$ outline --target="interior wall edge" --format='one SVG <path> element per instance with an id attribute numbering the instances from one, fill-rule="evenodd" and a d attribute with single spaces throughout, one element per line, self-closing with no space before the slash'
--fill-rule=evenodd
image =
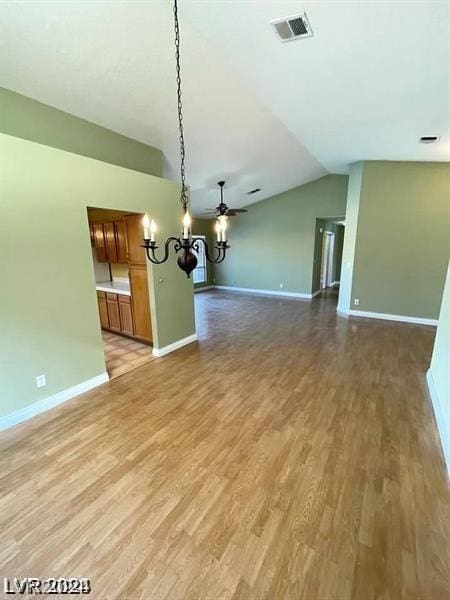
<path id="1" fill-rule="evenodd" d="M 431 367 L 427 372 L 426 377 L 427 387 L 433 408 L 440 440 L 449 476 L 450 478 L 450 432 L 448 429 L 444 415 L 443 403 L 440 398 L 434 379 Z"/>
<path id="2" fill-rule="evenodd" d="M 197 341 L 198 339 L 197 332 L 191 335 L 176 341 L 166 346 L 158 348 L 154 345 L 152 353 L 156 358 L 159 358 L 166 355 L 187 345 Z"/>

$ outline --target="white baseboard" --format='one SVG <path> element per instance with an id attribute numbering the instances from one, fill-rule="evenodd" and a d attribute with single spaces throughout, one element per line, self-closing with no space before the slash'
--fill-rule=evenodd
<path id="1" fill-rule="evenodd" d="M 429 393 L 431 398 L 439 433 L 448 472 L 450 476 L 450 432 L 444 416 L 444 411 L 434 380 L 431 370 L 430 368 L 427 372 L 426 377 Z"/>
<path id="2" fill-rule="evenodd" d="M 311 298 L 313 298 L 320 294 L 323 291 L 320 289 L 315 292 L 311 294 Z"/>
<path id="3" fill-rule="evenodd" d="M 331 283 L 331 287 L 333 287 L 339 285 L 340 285 L 340 281 L 335 281 Z"/>
<path id="4" fill-rule="evenodd" d="M 382 313 L 349 309 L 344 309 L 338 306 L 336 311 L 343 316 L 355 316 L 360 317 L 394 321 L 417 324 L 433 326 L 438 326 L 438 320 L 434 319 L 415 317 Z"/>
<path id="5" fill-rule="evenodd" d="M 217 286 L 211 285 L 206 285 L 208 286 L 203 286 L 198 288 L 194 288 L 194 293 L 196 293 L 206 291 L 212 289 L 213 289 Z"/>
<path id="6" fill-rule="evenodd" d="M 193 334 L 193 335 L 186 337 L 164 347 L 160 348 L 153 347 L 153 356 L 157 357 L 161 357 L 178 349 L 193 342 L 197 341 L 197 334 Z"/>
<path id="7" fill-rule="evenodd" d="M 256 294 L 269 295 L 298 298 L 305 299 L 311 299 L 313 296 L 313 294 L 300 293 L 292 292 L 287 292 L 275 290 L 266 290 L 250 288 L 244 288 L 231 286 L 217 285 L 216 284 L 215 288 L 234 292 L 242 292 Z"/>
<path id="8" fill-rule="evenodd" d="M 39 401 L 23 408 L 10 414 L 0 418 L 0 431 L 14 426 L 32 417 L 48 410 L 60 404 L 92 389 L 100 385 L 109 381 L 109 375 L 105 371 L 104 373 Z"/>

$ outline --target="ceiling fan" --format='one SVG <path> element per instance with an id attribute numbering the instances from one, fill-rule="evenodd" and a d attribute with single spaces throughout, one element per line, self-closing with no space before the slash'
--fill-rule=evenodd
<path id="1" fill-rule="evenodd" d="M 223 189 L 226 181 L 219 181 L 218 184 L 220 187 L 221 200 L 219 204 L 216 208 L 212 209 L 205 209 L 204 213 L 214 213 L 216 217 L 227 216 L 234 216 L 239 213 L 245 213 L 249 211 L 247 209 L 239 208 L 229 208 L 227 204 L 223 201 Z"/>

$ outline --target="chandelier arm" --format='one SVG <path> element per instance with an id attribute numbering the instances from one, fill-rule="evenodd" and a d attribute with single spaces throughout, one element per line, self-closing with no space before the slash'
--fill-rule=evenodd
<path id="1" fill-rule="evenodd" d="M 170 244 L 172 241 L 175 242 L 174 247 L 175 252 L 178 252 L 182 247 L 180 239 L 172 236 L 168 238 L 165 242 L 164 255 L 162 259 L 157 259 L 155 255 L 155 250 L 157 250 L 156 242 L 152 242 L 148 240 L 144 240 L 145 243 L 142 247 L 146 249 L 147 258 L 154 264 L 161 264 L 167 261 L 170 251 Z"/>
<path id="2" fill-rule="evenodd" d="M 226 242 L 216 242 L 214 248 L 218 250 L 218 253 L 216 257 L 211 257 L 209 251 L 209 246 L 204 238 L 196 238 L 192 246 L 198 253 L 198 248 L 197 243 L 200 242 L 204 245 L 205 252 L 205 256 L 208 262 L 216 264 L 222 263 L 225 258 L 226 251 L 229 247 Z"/>
<path id="3" fill-rule="evenodd" d="M 214 262 L 214 264 L 219 264 L 224 261 L 224 260 L 226 256 L 226 249 L 230 247 L 228 246 L 224 246 L 222 249 L 223 251 L 221 256 L 220 253 L 216 260 L 210 262 Z"/>

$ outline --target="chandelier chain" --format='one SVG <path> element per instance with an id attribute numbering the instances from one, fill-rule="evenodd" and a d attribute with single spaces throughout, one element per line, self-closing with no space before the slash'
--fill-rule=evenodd
<path id="1" fill-rule="evenodd" d="M 159 259 L 156 253 L 159 247 L 155 238 L 156 225 L 146 214 L 143 221 L 144 233 L 144 247 L 149 261 L 157 266 L 168 261 L 171 244 L 178 255 L 177 262 L 180 269 L 185 272 L 188 278 L 197 266 L 201 245 L 203 243 L 205 259 L 209 262 L 217 264 L 224 260 L 229 246 L 225 237 L 225 228 L 222 229 L 214 246 L 215 251 L 214 256 L 210 254 L 208 244 L 205 239 L 192 237 L 190 231 L 190 219 L 183 218 L 183 228 L 182 237 L 169 236 L 164 243 L 164 255 Z M 179 135 L 181 187 L 180 201 L 186 217 L 188 209 L 189 201 L 185 178 L 185 146 L 183 126 L 180 55 L 180 33 L 178 17 L 178 0 L 173 0 L 176 70 L 177 92 L 177 104 Z M 220 182 L 221 188 L 225 182 Z"/>
<path id="2" fill-rule="evenodd" d="M 175 39 L 176 75 L 177 87 L 177 108 L 178 112 L 179 134 L 180 156 L 180 172 L 182 188 L 180 199 L 184 210 L 186 211 L 188 203 L 187 190 L 185 182 L 185 148 L 183 124 L 182 103 L 181 80 L 180 53 L 180 35 L 178 17 L 178 11 L 177 0 L 174 0 L 174 17 Z"/>

